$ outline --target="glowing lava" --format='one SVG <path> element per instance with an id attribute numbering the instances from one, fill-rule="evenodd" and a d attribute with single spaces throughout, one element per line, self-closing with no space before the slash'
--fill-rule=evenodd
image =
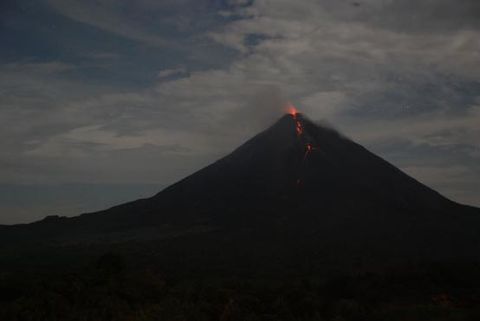
<path id="1" fill-rule="evenodd" d="M 292 116 L 295 120 L 298 113 L 298 110 L 292 105 L 294 104 L 288 103 L 286 107 L 287 111 L 288 114 L 292 115 Z"/>
<path id="2" fill-rule="evenodd" d="M 304 162 L 305 160 L 309 154 L 310 153 L 315 149 L 312 144 L 308 143 L 305 146 L 305 151 L 303 159 Z"/>
<path id="3" fill-rule="evenodd" d="M 297 136 L 301 136 L 303 133 L 303 126 L 301 122 L 297 117 L 299 113 L 297 109 L 290 103 L 288 103 L 287 108 L 288 115 L 289 113 L 295 121 L 295 127 Z"/>
<path id="4" fill-rule="evenodd" d="M 303 127 L 300 121 L 297 118 L 296 123 L 296 130 L 297 136 L 301 136 L 303 133 Z"/>
<path id="5" fill-rule="evenodd" d="M 310 153 L 316 149 L 312 143 L 306 142 L 308 138 L 303 136 L 304 132 L 304 129 L 301 117 L 298 117 L 299 113 L 297 109 L 289 102 L 286 106 L 287 113 L 291 115 L 295 123 L 295 127 L 296 135 L 300 142 L 304 144 L 305 149 L 302 160 L 300 164 L 300 167 L 304 166 L 304 162 L 305 162 Z M 302 185 L 302 181 L 300 177 L 300 172 L 298 176 L 297 175 L 296 184 L 297 188 L 300 188 Z"/>

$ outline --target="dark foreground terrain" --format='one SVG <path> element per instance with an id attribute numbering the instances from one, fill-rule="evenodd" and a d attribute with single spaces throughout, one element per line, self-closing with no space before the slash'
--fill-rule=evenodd
<path id="1" fill-rule="evenodd" d="M 277 268 L 275 274 L 249 274 L 233 272 L 229 269 L 212 273 L 198 272 L 187 273 L 165 272 L 173 268 L 154 264 L 141 267 L 120 255 L 110 252 L 76 268 L 32 272 L 16 271 L 2 275 L 0 282 L 0 320 L 60 320 L 64 321 L 131 320 L 302 320 L 420 320 L 468 320 L 475 321 L 480 319 L 480 274 L 478 265 L 464 263 L 413 266 L 373 273 L 362 272 L 351 274 L 340 273 L 332 270 L 328 272 L 293 273 Z"/>
<path id="2" fill-rule="evenodd" d="M 298 113 L 283 117 L 271 127 L 253 138 L 227 156 L 149 198 L 120 205 L 104 211 L 68 218 L 53 216 L 31 224 L 0 227 L 0 321 L 27 320 L 35 321 L 102 320 L 470 320 L 480 320 L 480 210 L 450 201 L 357 144 L 330 129 L 318 126 Z"/>

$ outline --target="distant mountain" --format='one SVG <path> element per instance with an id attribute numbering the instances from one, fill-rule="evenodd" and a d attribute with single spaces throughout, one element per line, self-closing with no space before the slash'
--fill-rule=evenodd
<path id="1" fill-rule="evenodd" d="M 407 175 L 392 165 L 332 129 L 318 126 L 299 113 L 294 112 L 285 115 L 272 126 L 254 137 L 225 157 L 174 184 L 152 197 L 120 205 L 100 212 L 85 214 L 72 218 L 50 217 L 31 224 L 0 228 L 0 240 L 19 243 L 42 242 L 54 244 L 111 243 L 133 241 L 168 240 L 169 244 L 181 244 L 182 253 L 201 246 L 203 252 L 214 246 L 221 254 L 227 249 L 247 256 L 253 251 L 259 253 L 275 253 L 275 257 L 282 257 L 284 250 L 290 256 L 297 253 L 320 260 L 327 257 L 342 258 L 368 257 L 381 259 L 390 257 L 414 259 L 430 258 L 478 257 L 480 252 L 480 210 L 453 202 Z"/>

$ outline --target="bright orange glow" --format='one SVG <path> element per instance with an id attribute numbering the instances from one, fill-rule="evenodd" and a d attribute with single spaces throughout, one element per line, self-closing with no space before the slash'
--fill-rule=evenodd
<path id="1" fill-rule="evenodd" d="M 294 106 L 294 105 L 289 102 L 286 106 L 287 112 L 287 113 L 291 115 L 292 115 L 295 119 L 298 113 L 298 111 Z"/>
<path id="2" fill-rule="evenodd" d="M 287 102 L 286 109 L 287 113 L 291 115 L 295 121 L 295 124 L 297 136 L 298 136 L 302 135 L 303 131 L 303 127 L 301 122 L 300 121 L 297 117 L 299 113 L 298 111 L 293 104 L 289 102 L 288 104 Z"/>

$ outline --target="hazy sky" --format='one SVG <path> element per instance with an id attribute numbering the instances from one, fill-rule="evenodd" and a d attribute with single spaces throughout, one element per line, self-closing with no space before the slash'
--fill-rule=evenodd
<path id="1" fill-rule="evenodd" d="M 453 200 L 480 206 L 480 1 L 474 0 L 155 0 L 1 0 L 0 5 L 0 133 L 2 145 L 0 152 L 0 223 L 28 222 L 50 214 L 71 215 L 150 195 L 227 153 L 280 116 L 282 103 L 289 99 L 312 120 L 325 120 L 350 137 Z"/>

